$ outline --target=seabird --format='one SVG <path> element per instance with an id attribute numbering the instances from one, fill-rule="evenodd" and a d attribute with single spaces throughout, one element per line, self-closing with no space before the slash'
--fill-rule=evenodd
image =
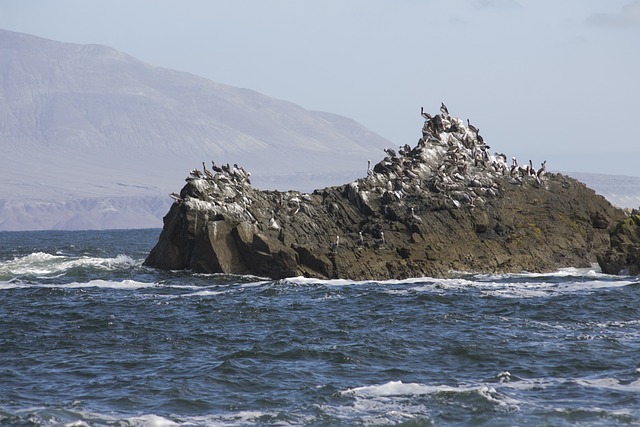
<path id="1" fill-rule="evenodd" d="M 430 114 L 424 111 L 423 107 L 421 107 L 421 115 L 427 120 L 429 120 L 433 118 L 434 117 Z"/>
<path id="2" fill-rule="evenodd" d="M 270 219 L 269 221 L 268 228 L 275 230 L 279 230 L 280 228 L 279 224 L 276 222 L 274 214 Z"/>
<path id="3" fill-rule="evenodd" d="M 340 237 L 338 236 L 336 236 L 336 240 L 335 242 L 331 244 L 330 248 L 332 253 L 336 253 L 338 250 Z"/>
<path id="4" fill-rule="evenodd" d="M 396 157 L 396 153 L 393 149 L 389 148 L 385 148 L 384 150 L 390 157 L 394 158 Z"/>
<path id="5" fill-rule="evenodd" d="M 359 232 L 358 243 L 359 245 L 363 245 L 364 244 L 364 240 L 362 232 L 361 231 Z"/>
<path id="6" fill-rule="evenodd" d="M 537 172 L 537 174 L 538 178 L 542 178 L 544 176 L 546 169 L 546 160 L 542 162 L 541 165 L 540 169 Z"/>
<path id="7" fill-rule="evenodd" d="M 172 192 L 171 194 L 170 192 L 170 197 L 176 201 L 177 202 L 181 202 L 183 200 L 180 196 L 180 195 L 174 192 Z"/>
<path id="8" fill-rule="evenodd" d="M 221 168 L 214 164 L 216 163 L 213 160 L 211 161 L 212 165 L 212 170 L 219 173 L 221 173 L 224 171 Z"/>
<path id="9" fill-rule="evenodd" d="M 421 223 L 422 223 L 422 219 L 417 215 L 416 215 L 413 207 L 411 207 L 411 213 L 412 217 L 416 222 Z"/>
<path id="10" fill-rule="evenodd" d="M 470 123 L 469 119 L 467 119 L 468 128 L 473 132 L 477 134 L 479 133 L 479 129 L 477 128 L 471 124 Z"/>
<path id="11" fill-rule="evenodd" d="M 512 157 L 512 164 L 510 170 L 510 175 L 513 176 L 513 175 L 518 169 L 518 165 L 517 161 L 515 157 Z"/>
<path id="12" fill-rule="evenodd" d="M 212 178 L 211 179 L 215 176 L 208 170 L 207 169 L 204 161 L 202 162 L 204 175 L 208 178 Z"/>
<path id="13" fill-rule="evenodd" d="M 450 115 L 449 114 L 448 110 L 446 106 L 442 101 L 441 104 L 440 110 L 443 114 L 448 115 Z"/>
<path id="14" fill-rule="evenodd" d="M 199 170 L 195 169 L 194 169 L 190 171 L 191 176 L 192 176 L 196 178 L 202 178 L 202 174 Z"/>

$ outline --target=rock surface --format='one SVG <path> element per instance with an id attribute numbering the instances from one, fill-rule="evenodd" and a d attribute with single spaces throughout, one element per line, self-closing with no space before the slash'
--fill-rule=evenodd
<path id="1" fill-rule="evenodd" d="M 613 274 L 640 275 L 640 214 L 634 213 L 629 217 L 619 222 L 611 234 L 611 249 L 604 254 L 598 257 L 598 261 L 604 273 Z"/>
<path id="2" fill-rule="evenodd" d="M 406 145 L 397 151 L 386 149 L 387 157 L 368 170 L 365 177 L 345 185 L 317 190 L 312 193 L 260 191 L 251 187 L 247 172 L 234 165 L 193 170 L 164 220 L 164 227 L 158 242 L 145 261 L 145 265 L 165 269 L 190 269 L 197 272 L 243 274 L 280 278 L 298 276 L 360 280 L 416 277 L 420 276 L 445 277 L 456 272 L 543 272 L 565 267 L 588 267 L 611 248 L 609 230 L 626 217 L 625 213 L 575 179 L 558 174 L 545 174 L 545 161 L 537 171 L 530 160 L 526 168 L 498 153 L 490 154 L 490 149 L 474 126 L 450 115 L 443 103 L 440 114 L 422 113 L 425 118 L 422 136 L 414 148 Z"/>

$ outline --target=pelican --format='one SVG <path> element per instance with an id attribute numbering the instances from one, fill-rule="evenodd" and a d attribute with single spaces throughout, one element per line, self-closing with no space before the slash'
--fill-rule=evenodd
<path id="1" fill-rule="evenodd" d="M 434 117 L 430 114 L 424 111 L 423 107 L 421 107 L 421 115 L 427 120 L 429 120 L 433 118 Z"/>
<path id="2" fill-rule="evenodd" d="M 173 192 L 171 194 L 170 192 L 170 197 L 176 201 L 177 202 L 181 202 L 183 199 L 177 193 Z"/>
<path id="3" fill-rule="evenodd" d="M 332 245 L 331 243 L 330 249 L 332 253 L 336 253 L 338 250 L 340 237 L 338 236 L 336 236 L 336 240 Z"/>
<path id="4" fill-rule="evenodd" d="M 271 229 L 275 230 L 279 230 L 280 228 L 279 224 L 276 222 L 275 217 L 276 216 L 272 216 L 269 221 L 268 228 Z"/>
<path id="5" fill-rule="evenodd" d="M 220 167 L 216 165 L 214 161 L 213 160 L 211 161 L 212 165 L 212 170 L 219 173 L 222 173 L 223 171 Z"/>
<path id="6" fill-rule="evenodd" d="M 411 207 L 411 213 L 412 217 L 416 222 L 421 223 L 422 223 L 422 219 L 417 215 L 416 215 L 413 207 Z"/>
<path id="7" fill-rule="evenodd" d="M 441 104 L 440 110 L 443 114 L 448 115 L 450 115 L 449 114 L 448 110 L 446 106 L 442 101 Z"/>
<path id="8" fill-rule="evenodd" d="M 390 148 L 385 148 L 384 151 L 391 157 L 396 157 L 396 151 Z"/>
<path id="9" fill-rule="evenodd" d="M 512 157 L 512 164 L 510 168 L 510 175 L 513 176 L 513 175 L 518 169 L 518 165 L 517 161 L 515 157 Z"/>
<path id="10" fill-rule="evenodd" d="M 537 172 L 537 176 L 540 180 L 543 177 L 546 171 L 546 160 L 541 163 L 541 167 L 540 168 Z"/>
<path id="11" fill-rule="evenodd" d="M 202 161 L 204 175 L 208 178 L 211 178 L 211 180 L 214 176 L 206 167 L 204 160 L 203 163 Z"/>
<path id="12" fill-rule="evenodd" d="M 474 126 L 470 123 L 469 119 L 467 119 L 468 128 L 473 132 L 477 134 L 479 133 L 479 129 Z"/>

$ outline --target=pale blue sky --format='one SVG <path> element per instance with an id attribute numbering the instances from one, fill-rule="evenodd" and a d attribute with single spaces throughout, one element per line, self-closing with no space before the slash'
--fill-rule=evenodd
<path id="1" fill-rule="evenodd" d="M 221 83 L 253 89 L 273 97 L 289 100 L 311 110 L 328 111 L 349 116 L 397 144 L 415 144 L 421 133 L 420 105 L 435 113 L 443 100 L 451 113 L 476 124 L 493 149 L 518 158 L 522 164 L 531 158 L 537 164 L 546 159 L 550 170 L 595 172 L 639 176 L 640 140 L 636 127 L 640 111 L 640 0 L 174 0 L 121 0 L 99 1 L 75 0 L 0 0 L 0 27 L 59 41 L 108 45 L 156 65 L 194 73 Z"/>

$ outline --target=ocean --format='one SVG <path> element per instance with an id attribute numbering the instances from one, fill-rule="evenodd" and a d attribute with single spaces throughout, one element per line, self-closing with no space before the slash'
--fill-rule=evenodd
<path id="1" fill-rule="evenodd" d="M 549 274 L 488 275 L 459 273 L 452 279 L 421 278 L 381 281 L 320 280 L 297 278 L 276 281 L 258 277 L 196 274 L 186 271 L 159 271 L 141 266 L 144 259 L 159 237 L 160 229 L 141 230 L 0 232 L 0 425 L 5 426 L 495 426 L 589 426 L 640 425 L 640 278 L 605 276 L 595 267 L 588 269 L 565 269 Z"/>

